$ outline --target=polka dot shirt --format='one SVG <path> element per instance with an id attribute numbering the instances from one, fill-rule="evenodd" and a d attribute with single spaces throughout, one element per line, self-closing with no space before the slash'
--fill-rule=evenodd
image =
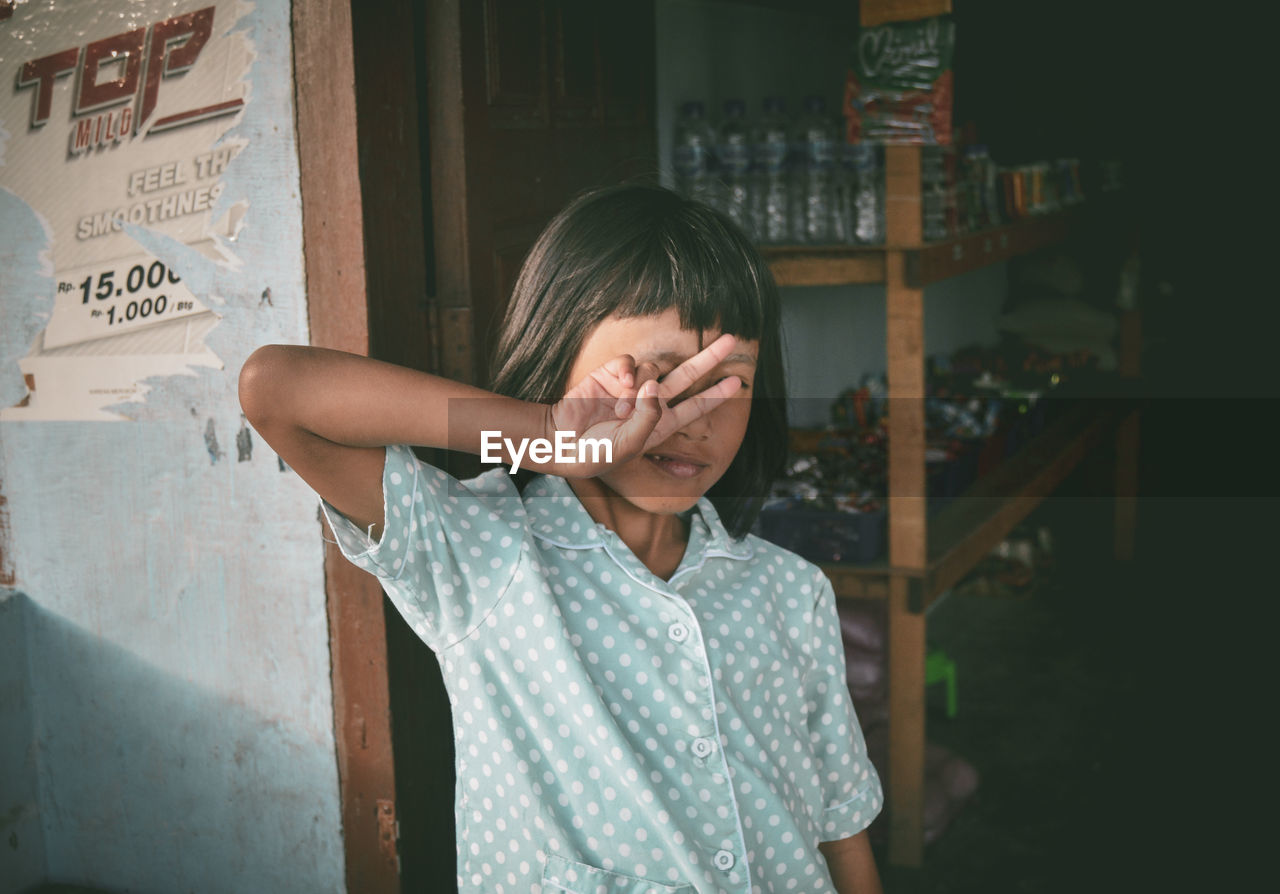
<path id="1" fill-rule="evenodd" d="M 817 843 L 849 837 L 865 828 L 880 810 L 883 794 L 846 689 L 843 648 L 831 585 L 817 567 L 757 537 L 733 541 L 706 498 L 690 514 L 687 553 L 669 582 L 651 573 L 613 532 L 594 522 L 563 479 L 538 477 L 520 494 L 502 468 L 462 483 L 417 460 L 407 447 L 390 447 L 384 471 L 385 526 L 377 543 L 326 504 L 325 511 L 345 556 L 377 577 L 404 618 L 439 658 L 452 706 L 457 760 L 458 885 L 461 892 L 559 894 L 710 894 L 716 892 L 828 892 L 834 889 Z"/>

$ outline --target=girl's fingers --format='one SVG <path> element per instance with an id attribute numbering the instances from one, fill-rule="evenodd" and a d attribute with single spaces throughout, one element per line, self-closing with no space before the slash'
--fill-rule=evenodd
<path id="1" fill-rule="evenodd" d="M 633 379 L 634 388 L 629 390 L 616 404 L 615 411 L 619 418 L 626 418 L 635 404 L 635 400 L 639 390 L 643 387 L 646 382 L 657 379 L 659 374 L 659 368 L 651 362 L 646 362 L 634 367 Z M 655 397 L 657 392 L 655 387 Z"/>
<path id="2" fill-rule="evenodd" d="M 593 381 L 604 393 L 601 397 L 607 396 L 617 398 L 612 409 L 617 418 L 626 418 L 631 411 L 634 402 L 636 381 L 636 370 L 634 356 L 625 353 L 610 360 L 592 372 L 586 381 Z"/>
<path id="3" fill-rule="evenodd" d="M 726 332 L 701 351 L 688 359 L 671 371 L 662 381 L 662 393 L 668 397 L 674 397 L 682 393 L 695 383 L 702 379 L 731 353 L 737 341 L 737 337 Z"/>
<path id="4" fill-rule="evenodd" d="M 742 381 L 738 376 L 728 376 L 703 391 L 680 402 L 673 407 L 667 408 L 671 418 L 671 431 L 678 431 L 701 416 L 705 415 L 725 401 L 734 396 L 741 389 Z"/>
<path id="5" fill-rule="evenodd" d="M 614 358 L 604 364 L 603 368 L 611 373 L 623 388 L 634 388 L 637 384 L 635 372 L 636 368 L 634 357 L 628 353 Z"/>
<path id="6" fill-rule="evenodd" d="M 620 455 L 624 456 L 642 449 L 663 416 L 663 410 L 658 394 L 659 390 L 656 380 L 650 379 L 642 384 L 638 390 L 634 412 L 631 416 L 619 429 L 616 444 Z"/>

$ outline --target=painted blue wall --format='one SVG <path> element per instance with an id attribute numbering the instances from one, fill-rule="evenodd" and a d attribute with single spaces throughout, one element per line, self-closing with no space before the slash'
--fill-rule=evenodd
<path id="1" fill-rule="evenodd" d="M 246 356 L 262 342 L 305 343 L 308 338 L 292 93 L 289 3 L 259 0 L 239 23 L 254 48 L 250 100 L 240 121 L 223 140 L 244 139 L 248 145 L 226 170 L 221 208 L 248 201 L 245 225 L 228 248 L 236 263 L 223 266 L 161 235 L 134 229 L 133 238 L 170 265 L 222 319 L 205 340 L 224 367 L 154 379 L 142 403 L 116 407 L 130 422 L 0 422 L 0 481 L 8 498 L 9 550 L 17 586 L 0 595 L 0 894 L 21 891 L 37 877 L 136 892 L 342 892 L 344 875 L 320 528 L 313 494 L 244 426 L 236 396 L 236 377 Z M 49 272 L 30 264 L 0 264 L 0 329 L 28 318 L 53 290 Z M 7 260 L 36 257 L 52 237 L 11 195 L 2 208 Z M 0 356 L 7 374 L 25 341 Z"/>

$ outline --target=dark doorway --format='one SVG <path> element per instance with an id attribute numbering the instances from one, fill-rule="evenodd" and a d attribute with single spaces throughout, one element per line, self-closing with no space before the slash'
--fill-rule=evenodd
<path id="1" fill-rule="evenodd" d="M 579 0 L 386 0 L 351 5 L 370 356 L 482 386 L 487 379 L 491 347 L 515 277 L 532 242 L 546 222 L 576 194 L 586 189 L 658 172 L 654 115 L 654 10 L 651 2 L 608 5 Z M 456 891 L 453 736 L 449 702 L 436 658 L 384 599 L 401 892 Z M 475 473 L 475 458 L 437 454 L 423 457 L 460 477 Z"/>

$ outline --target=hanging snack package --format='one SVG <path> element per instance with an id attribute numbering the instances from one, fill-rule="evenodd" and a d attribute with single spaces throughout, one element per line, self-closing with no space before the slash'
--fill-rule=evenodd
<path id="1" fill-rule="evenodd" d="M 852 64 L 846 80 L 843 113 L 846 119 L 846 140 L 851 143 L 866 142 L 897 144 L 951 144 L 952 136 L 953 74 L 951 69 L 955 43 L 955 25 L 951 17 L 946 15 L 905 22 L 892 22 L 860 29 L 854 47 Z"/>

